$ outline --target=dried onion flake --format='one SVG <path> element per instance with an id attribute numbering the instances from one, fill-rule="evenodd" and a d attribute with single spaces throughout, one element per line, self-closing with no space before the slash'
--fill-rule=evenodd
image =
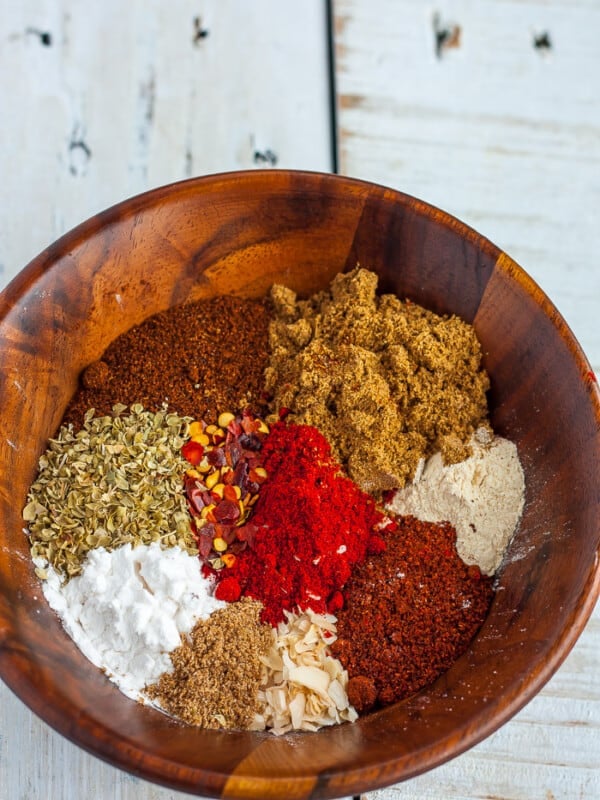
<path id="1" fill-rule="evenodd" d="M 259 711 L 255 716 L 251 729 L 256 730 L 270 729 L 273 734 L 280 735 L 293 730 L 315 731 L 322 727 L 357 720 L 358 714 L 349 702 L 347 694 L 348 676 L 340 662 L 329 654 L 329 645 L 336 640 L 336 618 L 331 615 L 318 615 L 309 610 L 299 615 L 286 612 L 286 619 L 273 633 L 273 643 L 266 656 L 261 657 L 263 669 L 259 694 Z"/>

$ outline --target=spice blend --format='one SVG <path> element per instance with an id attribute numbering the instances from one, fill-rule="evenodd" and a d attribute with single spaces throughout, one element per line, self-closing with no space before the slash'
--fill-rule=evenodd
<path id="1" fill-rule="evenodd" d="M 86 413 L 81 430 L 75 432 L 71 426 L 63 425 L 39 462 L 39 473 L 30 490 L 23 516 L 28 524 L 32 556 L 42 558 L 66 578 L 77 575 L 88 552 L 98 546 L 111 550 L 126 544 L 147 544 L 158 540 L 165 548 L 176 545 L 193 554 L 197 553 L 196 541 L 190 527 L 181 477 L 187 465 L 180 452 L 186 436 L 188 419 L 161 411 L 152 414 L 135 403 L 127 415 L 125 406 L 115 405 L 114 416 L 95 417 L 92 410 Z"/>
<path id="2" fill-rule="evenodd" d="M 219 416 L 217 425 L 207 425 L 202 421 L 194 421 L 189 428 L 191 438 L 182 449 L 182 454 L 193 467 L 185 472 L 184 486 L 192 521 L 192 529 L 197 540 L 200 557 L 215 570 L 233 567 L 237 557 L 247 546 L 248 538 L 245 534 L 249 529 L 244 526 L 258 497 L 259 486 L 268 478 L 259 455 L 264 437 L 269 431 L 269 427 L 248 408 L 238 415 L 223 411 Z"/>
<path id="3" fill-rule="evenodd" d="M 221 573 L 235 599 L 242 594 L 256 598 L 264 604 L 262 619 L 274 626 L 284 619 L 284 611 L 312 609 L 315 613 L 336 612 L 343 602 L 340 591 L 350 576 L 354 565 L 361 563 L 368 552 L 379 552 L 384 546 L 379 532 L 389 522 L 377 508 L 373 499 L 340 473 L 339 465 L 331 458 L 331 448 L 322 434 L 313 427 L 279 422 L 274 425 L 261 450 L 261 458 L 268 477 L 260 491 L 253 515 L 243 530 L 251 545 L 237 560 L 230 570 Z M 224 598 L 217 588 L 217 597 Z"/>
<path id="4" fill-rule="evenodd" d="M 132 548 L 130 543 L 109 551 L 101 547 L 90 550 L 81 573 L 64 585 L 59 574 L 51 567 L 46 568 L 47 576 L 43 583 L 44 594 L 50 606 L 60 614 L 64 627 L 83 653 L 131 698 L 139 699 L 146 684 L 158 680 L 163 673 L 171 668 L 169 653 L 180 644 L 180 635 L 189 633 L 198 619 L 206 618 L 223 604 L 214 598 L 211 582 L 201 575 L 198 559 L 176 546 L 163 549 L 157 541 L 149 545 L 139 544 Z"/>
<path id="5" fill-rule="evenodd" d="M 486 575 L 493 575 L 498 569 L 524 507 L 525 480 L 515 444 L 501 437 L 493 437 L 488 428 L 480 428 L 471 439 L 472 455 L 460 463 L 444 466 L 441 454 L 437 453 L 424 463 L 412 483 L 397 491 L 387 504 L 389 511 L 398 515 L 414 515 L 425 521 L 437 522 L 446 520 L 455 527 L 457 535 L 457 552 L 466 564 L 476 564 Z"/>
<path id="6" fill-rule="evenodd" d="M 485 618 L 493 594 L 492 581 L 457 555 L 455 524 L 465 536 L 459 510 L 469 503 L 482 517 L 508 520 L 500 538 L 485 524 L 469 525 L 470 553 L 497 555 L 513 533 L 521 508 L 503 506 L 504 460 L 495 464 L 493 479 L 479 481 L 482 454 L 472 432 L 488 425 L 485 393 L 489 384 L 473 328 L 455 317 L 443 317 L 390 295 L 376 296 L 376 275 L 359 269 L 335 278 L 329 290 L 302 301 L 287 287 L 273 287 L 269 302 L 223 297 L 175 308 L 152 317 L 116 339 L 100 359 L 86 369 L 57 436 L 50 443 L 24 509 L 36 566 L 48 599 L 83 652 L 132 697 L 154 704 L 186 723 L 207 727 L 270 730 L 277 734 L 354 721 L 359 713 L 405 698 L 434 680 L 465 650 Z M 395 517 L 402 501 L 413 516 Z M 505 445 L 494 439 L 485 446 L 492 452 Z M 430 511 L 440 524 L 422 521 Z M 440 461 L 442 478 L 429 466 Z M 519 475 L 513 460 L 510 475 Z"/>
<path id="7" fill-rule="evenodd" d="M 191 633 L 171 655 L 173 671 L 164 673 L 158 682 L 147 689 L 149 697 L 158 701 L 161 707 L 188 724 L 211 728 L 248 728 L 259 708 L 258 693 L 262 669 L 260 658 L 268 652 L 272 640 L 271 627 L 259 623 L 260 604 L 252 600 L 245 599 L 214 612 L 207 620 L 199 621 Z"/>
<path id="8" fill-rule="evenodd" d="M 333 658 L 330 653 L 330 645 L 335 641 L 336 635 L 335 617 L 331 615 L 319 615 L 309 611 L 298 615 L 285 612 L 286 620 L 278 625 L 269 652 L 261 660 L 263 665 L 260 690 L 258 694 L 259 708 L 250 728 L 256 730 L 270 729 L 278 735 L 292 730 L 316 730 L 323 726 L 355 721 L 358 716 L 347 695 L 348 676 L 338 659 Z"/>

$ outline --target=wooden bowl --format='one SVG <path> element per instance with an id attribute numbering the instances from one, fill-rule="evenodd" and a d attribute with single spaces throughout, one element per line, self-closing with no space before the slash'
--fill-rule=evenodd
<path id="1" fill-rule="evenodd" d="M 79 226 L 43 252 L 13 281 L 0 298 L 1 531 L 0 536 L 0 675 L 19 697 L 56 730 L 99 757 L 147 779 L 200 795 L 248 798 L 311 798 L 349 795 L 407 779 L 460 753 L 494 731 L 534 696 L 562 662 L 584 626 L 599 592 L 600 484 L 600 401 L 595 376 L 568 327 L 540 289 L 504 252 L 454 218 L 412 197 L 373 185 L 330 175 L 272 171 L 217 175 L 171 185 L 125 201 Z M 82 368 L 98 357 L 116 336 L 148 316 L 172 305 L 224 293 L 259 297 L 277 280 L 305 294 L 326 286 L 336 273 L 358 263 L 379 272 L 381 290 L 407 297 L 438 312 L 454 312 L 475 325 L 491 378 L 490 405 L 494 430 L 517 443 L 527 480 L 526 509 L 503 569 L 490 613 L 469 650 L 433 685 L 412 698 L 350 724 L 312 734 L 285 735 L 207 731 L 181 726 L 162 714 L 128 700 L 78 651 L 46 604 L 31 564 L 21 513 L 39 456 L 59 424 Z"/>

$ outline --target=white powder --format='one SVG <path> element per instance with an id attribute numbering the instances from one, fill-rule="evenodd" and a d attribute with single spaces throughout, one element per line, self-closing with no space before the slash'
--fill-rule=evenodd
<path id="1" fill-rule="evenodd" d="M 525 484 L 524 476 L 515 444 L 501 437 L 492 438 L 486 429 L 481 428 L 471 440 L 472 456 L 460 463 L 444 466 L 440 453 L 436 454 L 425 463 L 423 469 L 418 469 L 413 483 L 397 491 L 388 508 L 399 515 L 412 515 L 423 521 L 436 522 L 449 521 L 457 531 L 457 550 L 464 563 L 478 565 L 483 573 L 491 575 L 497 570 L 518 523 L 523 509 Z"/>
<path id="2" fill-rule="evenodd" d="M 50 605 L 60 616 L 64 627 L 87 658 L 106 673 L 126 695 L 135 699 L 143 699 L 140 693 L 147 684 L 156 682 L 163 672 L 173 670 L 168 653 L 180 644 L 180 634 L 189 633 L 200 618 L 205 619 L 215 610 L 226 604 L 213 598 L 213 584 L 202 576 L 199 559 L 176 547 L 163 550 L 158 542 L 133 548 L 128 544 L 109 552 L 100 547 L 89 552 L 80 575 L 63 584 L 57 572 L 41 563 L 49 575 L 43 583 L 44 594 Z"/>

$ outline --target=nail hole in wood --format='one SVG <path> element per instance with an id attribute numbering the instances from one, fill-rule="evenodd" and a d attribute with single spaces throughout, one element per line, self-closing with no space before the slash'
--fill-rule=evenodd
<path id="1" fill-rule="evenodd" d="M 435 53 L 437 58 L 441 59 L 446 51 L 453 48 L 460 48 L 461 29 L 460 25 L 442 23 L 440 14 L 436 12 L 433 17 L 433 28 L 435 40 Z"/>
<path id="2" fill-rule="evenodd" d="M 87 164 L 92 155 L 92 151 L 83 138 L 76 127 L 71 137 L 68 148 L 69 150 L 69 172 L 75 176 L 85 174 Z"/>
<path id="3" fill-rule="evenodd" d="M 42 31 L 36 28 L 28 27 L 26 30 L 26 34 L 34 35 L 38 37 L 41 44 L 44 46 L 48 47 L 52 45 L 52 36 L 50 32 L 46 31 Z"/>
<path id="4" fill-rule="evenodd" d="M 196 16 L 193 21 L 194 29 L 193 44 L 197 45 L 204 39 L 209 36 L 209 30 L 203 27 L 202 23 L 202 19 L 200 16 Z"/>
<path id="5" fill-rule="evenodd" d="M 549 32 L 545 31 L 537 35 L 534 35 L 533 42 L 534 48 L 538 50 L 547 51 L 552 49 L 552 44 Z"/>
<path id="6" fill-rule="evenodd" d="M 258 164 L 261 163 L 267 163 L 272 166 L 277 165 L 278 157 L 271 149 L 267 149 L 263 151 L 255 150 L 253 157 L 254 163 Z"/>

